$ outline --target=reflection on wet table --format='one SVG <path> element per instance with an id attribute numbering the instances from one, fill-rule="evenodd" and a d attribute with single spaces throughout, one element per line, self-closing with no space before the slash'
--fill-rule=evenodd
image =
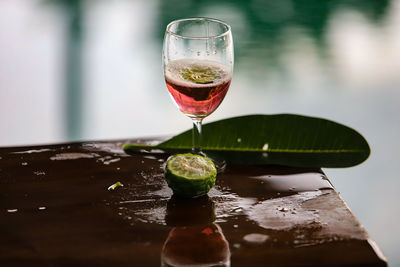
<path id="1" fill-rule="evenodd" d="M 327 177 L 318 169 L 297 169 L 274 166 L 248 166 L 228 165 L 224 173 L 218 175 L 216 185 L 207 196 L 191 199 L 183 199 L 173 196 L 164 179 L 163 167 L 167 154 L 145 154 L 127 155 L 121 150 L 122 142 L 96 143 L 81 143 L 36 147 L 0 148 L 0 192 L 1 218 L 0 261 L 5 264 L 13 264 L 31 266 L 57 266 L 90 265 L 101 266 L 112 264 L 119 266 L 187 266 L 193 264 L 197 266 L 257 266 L 330 266 L 368 264 L 372 266 L 387 266 L 380 251 L 334 189 Z M 113 189 L 109 187 L 117 182 L 121 184 Z"/>

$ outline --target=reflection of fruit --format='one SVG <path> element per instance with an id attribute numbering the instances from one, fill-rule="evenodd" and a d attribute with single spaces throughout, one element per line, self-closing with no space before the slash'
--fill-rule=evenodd
<path id="1" fill-rule="evenodd" d="M 167 210 L 165 218 L 167 225 L 172 226 L 186 226 L 203 225 L 211 223 L 215 220 L 215 209 L 214 202 L 206 195 L 201 196 L 196 198 L 181 198 L 173 195 L 167 204 Z"/>
<path id="2" fill-rule="evenodd" d="M 215 184 L 217 171 L 212 161 L 200 155 L 188 154 L 177 154 L 170 157 L 167 161 L 165 171 L 165 176 L 168 184 L 176 195 L 187 197 L 194 197 L 206 194 Z"/>
<path id="3" fill-rule="evenodd" d="M 176 227 L 171 230 L 163 248 L 161 257 L 164 266 L 229 266 L 230 260 L 230 254 L 229 245 L 223 234 L 221 229 L 216 223 L 201 226 L 181 227 Z"/>

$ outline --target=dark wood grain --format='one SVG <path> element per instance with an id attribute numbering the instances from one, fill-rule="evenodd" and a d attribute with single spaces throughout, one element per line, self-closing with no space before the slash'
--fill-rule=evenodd
<path id="1" fill-rule="evenodd" d="M 387 266 L 384 257 L 332 186 L 321 170 L 288 168 L 273 166 L 249 166 L 229 165 L 223 173 L 218 175 L 216 186 L 205 196 L 195 199 L 180 199 L 173 196 L 163 177 L 163 164 L 168 155 L 141 153 L 126 156 L 121 149 L 123 142 L 86 142 L 45 146 L 0 148 L 0 266 L 154 266 L 199 262 L 205 264 L 241 266 Z M 110 191 L 108 187 L 119 180 L 124 186 Z"/>

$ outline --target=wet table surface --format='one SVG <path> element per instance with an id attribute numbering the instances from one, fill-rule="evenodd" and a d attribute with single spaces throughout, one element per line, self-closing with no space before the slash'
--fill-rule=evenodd
<path id="1" fill-rule="evenodd" d="M 343 201 L 321 170 L 292 168 L 272 166 L 246 166 L 228 165 L 225 171 L 218 175 L 216 185 L 207 196 L 194 199 L 181 199 L 173 196 L 164 179 L 163 168 L 167 155 L 143 153 L 128 155 L 121 150 L 122 142 L 91 142 L 31 147 L 0 148 L 0 261 L 2 266 L 113 266 L 243 266 L 347 266 L 351 265 L 386 266 L 384 257 Z M 107 188 L 118 181 L 123 185 L 112 190 Z"/>

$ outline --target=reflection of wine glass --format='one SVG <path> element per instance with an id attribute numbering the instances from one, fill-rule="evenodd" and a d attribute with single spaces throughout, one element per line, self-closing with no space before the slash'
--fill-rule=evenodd
<path id="1" fill-rule="evenodd" d="M 233 44 L 230 26 L 223 22 L 215 19 L 205 18 L 189 18 L 171 22 L 167 27 L 164 40 L 163 57 L 164 73 L 168 91 L 179 109 L 193 121 L 193 144 L 192 149 L 194 153 L 201 154 L 201 132 L 202 120 L 209 115 L 220 105 L 226 94 L 231 82 L 233 67 Z"/>
<path id="2" fill-rule="evenodd" d="M 215 223 L 205 225 L 174 227 L 170 232 L 167 239 L 164 244 L 162 251 L 161 258 L 162 266 L 166 267 L 189 266 L 222 266 L 226 267 L 230 265 L 230 254 L 229 245 L 219 225 Z"/>
<path id="3" fill-rule="evenodd" d="M 229 245 L 219 225 L 213 222 L 215 219 L 215 206 L 213 201 L 206 195 L 200 197 L 191 199 L 181 198 L 174 196 L 167 202 L 167 211 L 165 220 L 168 226 L 173 226 L 164 244 L 161 254 L 161 261 L 163 267 L 178 266 L 230 266 L 230 254 Z"/>

